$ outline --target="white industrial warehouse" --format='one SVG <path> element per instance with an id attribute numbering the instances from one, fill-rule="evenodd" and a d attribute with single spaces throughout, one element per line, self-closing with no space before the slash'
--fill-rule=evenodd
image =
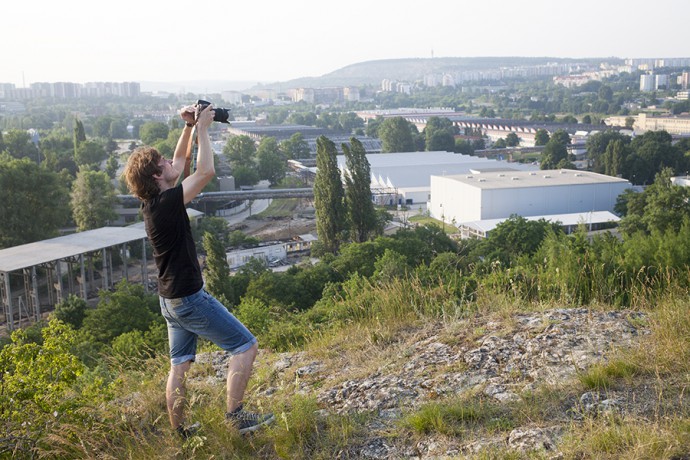
<path id="1" fill-rule="evenodd" d="M 476 172 L 503 171 L 507 174 L 520 171 L 538 170 L 537 166 L 529 164 L 511 163 L 506 161 L 496 160 L 444 151 L 434 151 L 430 152 L 406 152 L 375 154 L 366 154 L 367 159 L 370 165 L 371 177 L 371 189 L 378 204 L 384 205 L 407 204 L 419 204 L 426 205 L 429 200 L 430 186 L 430 179 L 432 175 L 446 175 L 469 174 Z M 346 163 L 344 155 L 338 155 L 337 159 L 339 168 L 344 174 L 346 170 Z"/>
<path id="2" fill-rule="evenodd" d="M 432 216 L 443 221 L 455 223 L 466 234 L 484 236 L 500 222 L 515 214 L 524 217 L 543 218 L 569 225 L 583 221 L 591 226 L 619 220 L 612 212 L 618 195 L 631 186 L 627 180 L 586 171 L 562 170 L 480 172 L 471 174 L 437 175 L 431 176 L 430 186 L 431 194 L 428 209 Z"/>

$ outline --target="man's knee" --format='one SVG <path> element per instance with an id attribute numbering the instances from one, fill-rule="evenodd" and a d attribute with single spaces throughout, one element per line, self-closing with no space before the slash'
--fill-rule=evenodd
<path id="1" fill-rule="evenodd" d="M 254 342 L 256 343 L 251 344 L 253 345 L 246 351 L 254 356 L 256 356 L 258 352 L 258 343 Z"/>
<path id="2" fill-rule="evenodd" d="M 190 369 L 192 361 L 186 361 L 182 363 L 176 364 L 171 364 L 170 370 L 170 374 L 171 374 L 182 379 L 189 369 Z"/>
<path id="3" fill-rule="evenodd" d="M 236 354 L 236 356 L 240 356 L 244 359 L 249 358 L 254 359 L 258 353 L 258 345 L 255 341 L 250 347 L 243 351 Z"/>

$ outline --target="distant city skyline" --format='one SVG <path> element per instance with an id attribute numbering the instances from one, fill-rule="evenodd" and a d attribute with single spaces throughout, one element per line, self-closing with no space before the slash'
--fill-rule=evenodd
<path id="1" fill-rule="evenodd" d="M 685 0 L 658 0 L 652 4 L 638 0 L 581 0 L 571 6 L 549 0 L 482 2 L 415 3 L 389 0 L 368 1 L 354 0 L 337 5 L 315 0 L 252 2 L 188 2 L 177 0 L 156 3 L 127 0 L 100 9 L 85 0 L 19 2 L 12 0 L 3 7 L 4 24 L 0 31 L 2 43 L 0 81 L 22 87 L 38 82 L 67 81 L 81 83 L 97 81 L 178 82 L 204 81 L 271 82 L 319 76 L 359 62 L 383 59 L 444 57 L 511 56 L 654 58 L 688 57 L 686 18 L 690 16 L 690 3 Z"/>

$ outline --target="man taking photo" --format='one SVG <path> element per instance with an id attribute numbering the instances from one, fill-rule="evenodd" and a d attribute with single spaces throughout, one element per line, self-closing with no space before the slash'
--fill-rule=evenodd
<path id="1" fill-rule="evenodd" d="M 179 115 L 186 123 L 178 141 L 172 160 L 165 159 L 153 147 L 140 147 L 132 153 L 125 168 L 123 175 L 131 192 L 141 200 L 146 232 L 153 248 L 153 255 L 158 271 L 158 289 L 161 311 L 167 323 L 171 363 L 166 390 L 167 407 L 171 426 L 186 439 L 198 430 L 200 424 L 184 425 L 185 378 L 191 364 L 195 360 L 198 336 L 208 339 L 232 355 L 228 366 L 227 381 L 226 418 L 242 433 L 250 432 L 274 420 L 273 414 L 256 414 L 243 409 L 243 398 L 258 349 L 257 340 L 247 328 L 241 323 L 216 299 L 203 289 L 203 280 L 185 206 L 197 196 L 215 175 L 214 162 L 208 129 L 214 118 L 214 112 L 211 104 L 202 109 L 197 105 L 182 108 Z M 183 170 L 195 126 L 198 139 L 196 170 L 178 183 Z"/>

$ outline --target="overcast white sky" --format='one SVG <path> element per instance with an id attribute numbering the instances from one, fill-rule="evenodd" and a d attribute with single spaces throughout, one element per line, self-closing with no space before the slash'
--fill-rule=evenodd
<path id="1" fill-rule="evenodd" d="M 276 82 L 306 76 L 320 76 L 353 63 L 380 59 L 426 57 L 442 57 L 502 56 L 601 57 L 690 57 L 689 28 L 690 0 L 578 0 L 572 3 L 559 0 L 448 0 L 426 1 L 394 0 L 244 0 L 119 0 L 108 2 L 88 0 L 4 0 L 0 30 L 0 81 L 22 86 L 37 82 L 232 80 Z"/>

